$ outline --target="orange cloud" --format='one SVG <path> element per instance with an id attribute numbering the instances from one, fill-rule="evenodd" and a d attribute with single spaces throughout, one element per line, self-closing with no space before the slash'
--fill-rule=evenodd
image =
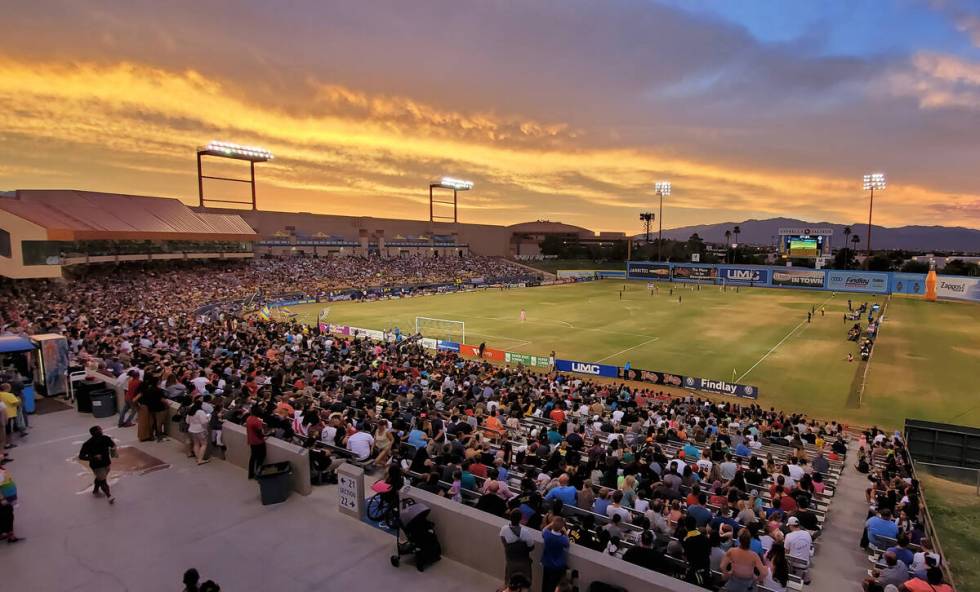
<path id="1" fill-rule="evenodd" d="M 675 181 L 668 226 L 709 221 L 707 217 L 790 215 L 851 221 L 865 215 L 858 170 L 853 178 L 829 178 L 803 171 L 728 167 L 651 149 L 590 147 L 588 136 L 561 122 L 538 122 L 517 116 L 443 111 L 405 97 L 376 96 L 347 88 L 310 82 L 315 91 L 308 113 L 250 101 L 242 88 L 189 71 L 177 72 L 127 62 L 108 66 L 91 63 L 38 63 L 0 57 L 0 132 L 8 142 L 0 151 L 8 160 L 40 143 L 63 149 L 43 163 L 43 169 L 64 168 L 82 187 L 140 193 L 143 186 L 166 187 L 169 194 L 196 195 L 192 149 L 214 137 L 267 147 L 278 156 L 259 173 L 263 200 L 278 209 L 298 209 L 349 214 L 422 217 L 429 180 L 443 173 L 474 178 L 478 188 L 463 197 L 461 208 L 470 212 L 467 221 L 509 223 L 561 209 L 567 221 L 598 229 L 634 230 L 636 210 L 653 202 L 651 182 L 662 177 Z M 939 210 L 930 215 L 929 204 L 976 201 L 980 195 L 954 195 L 892 181 L 875 221 L 880 223 L 945 222 Z M 937 80 L 971 80 L 980 73 L 953 64 L 932 62 L 921 65 Z M 42 177 L 0 170 L 0 181 L 34 187 Z M 119 175 L 80 164 L 86 158 L 107 162 Z M 977 215 L 965 213 L 964 225 L 980 226 Z"/>

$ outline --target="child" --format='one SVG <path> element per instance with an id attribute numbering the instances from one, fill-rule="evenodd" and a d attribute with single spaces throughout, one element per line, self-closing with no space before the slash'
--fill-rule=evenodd
<path id="1" fill-rule="evenodd" d="M 462 502 L 461 485 L 461 471 L 456 470 L 453 475 L 453 482 L 449 491 L 448 494 L 451 500 L 457 502 Z"/>
<path id="2" fill-rule="evenodd" d="M 212 441 L 215 446 L 222 450 L 227 449 L 223 443 L 222 430 L 223 422 L 221 418 L 223 410 L 223 402 L 219 401 L 214 405 L 214 409 L 209 418 L 209 426 L 212 436 Z"/>

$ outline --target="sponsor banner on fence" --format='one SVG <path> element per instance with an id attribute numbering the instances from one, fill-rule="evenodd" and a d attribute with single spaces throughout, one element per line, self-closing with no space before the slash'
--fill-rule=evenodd
<path id="1" fill-rule="evenodd" d="M 638 369 L 630 369 L 620 368 L 620 373 L 619 377 L 625 380 L 639 381 L 668 386 L 675 386 L 679 387 L 683 386 L 683 377 L 679 375 Z"/>
<path id="2" fill-rule="evenodd" d="M 461 355 L 469 357 L 479 357 L 479 348 L 475 346 L 464 344 L 460 344 L 459 351 Z"/>
<path id="3" fill-rule="evenodd" d="M 788 268 L 787 269 L 773 270 L 771 283 L 775 286 L 786 286 L 801 287 L 822 288 L 824 285 L 825 272 L 813 270 L 804 270 Z"/>
<path id="4" fill-rule="evenodd" d="M 627 269 L 627 277 L 658 279 L 666 280 L 670 278 L 670 269 L 669 264 L 663 263 L 639 263 L 629 262 Z"/>
<path id="5" fill-rule="evenodd" d="M 724 267 L 720 269 L 720 278 L 727 283 L 758 284 L 767 284 L 769 280 L 769 275 L 770 271 L 766 269 L 762 269 L 742 267 Z"/>
<path id="6" fill-rule="evenodd" d="M 556 273 L 558 278 L 571 278 L 594 279 L 596 276 L 596 270 L 564 270 L 558 269 Z"/>
<path id="7" fill-rule="evenodd" d="M 684 280 L 707 281 L 711 281 L 717 279 L 719 270 L 715 267 L 687 265 L 674 265 L 672 272 L 674 279 Z"/>
<path id="8" fill-rule="evenodd" d="M 757 387 L 727 382 L 722 380 L 716 380 L 694 377 L 684 377 L 684 387 L 686 388 L 734 396 L 742 398 L 756 399 L 758 396 L 758 391 Z"/>
<path id="9" fill-rule="evenodd" d="M 827 280 L 826 289 L 854 292 L 888 293 L 888 273 L 882 273 L 830 270 L 827 273 Z"/>
<path id="10" fill-rule="evenodd" d="M 442 340 L 437 340 L 437 349 L 440 350 L 459 352 L 460 350 L 460 344 L 457 342 L 446 341 Z"/>
<path id="11" fill-rule="evenodd" d="M 531 367 L 549 367 L 551 364 L 549 358 L 545 357 L 509 352 L 505 352 L 505 361 L 508 363 L 520 364 Z"/>
<path id="12" fill-rule="evenodd" d="M 619 370 L 618 366 L 576 361 L 555 359 L 555 369 L 561 371 L 614 378 L 618 378 Z"/>
<path id="13" fill-rule="evenodd" d="M 938 297 L 977 301 L 980 301 L 980 278 L 943 276 L 937 276 L 937 288 L 936 292 Z"/>
<path id="14" fill-rule="evenodd" d="M 505 362 L 505 352 L 502 350 L 490 348 L 486 348 L 484 351 L 484 355 L 483 358 L 490 361 L 501 362 Z"/>
<path id="15" fill-rule="evenodd" d="M 626 277 L 626 271 L 597 271 L 596 274 L 597 279 L 620 279 Z"/>
<path id="16" fill-rule="evenodd" d="M 437 340 L 430 338 L 421 338 L 421 344 L 424 348 L 429 349 L 437 349 L 437 344 L 438 346 Z"/>
<path id="17" fill-rule="evenodd" d="M 894 273 L 892 276 L 891 293 L 904 294 L 925 295 L 925 284 L 926 274 Z"/>

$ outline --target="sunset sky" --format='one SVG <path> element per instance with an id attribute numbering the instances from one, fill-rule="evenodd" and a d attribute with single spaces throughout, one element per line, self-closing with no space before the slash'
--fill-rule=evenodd
<path id="1" fill-rule="evenodd" d="M 980 3 L 976 0 L 661 0 L 535 0 L 167 1 L 3 1 L 0 43 L 0 189 L 70 188 L 177 197 L 196 203 L 195 147 L 213 139 L 258 145 L 275 152 L 276 160 L 258 167 L 260 209 L 415 218 L 427 217 L 427 183 L 445 174 L 472 180 L 477 187 L 461 196 L 460 221 L 507 224 L 536 219 L 560 220 L 598 230 L 640 231 L 639 212 L 654 207 L 653 182 L 668 178 L 674 190 L 665 206 L 664 227 L 778 216 L 847 223 L 867 220 L 867 196 L 860 187 L 864 172 L 886 172 L 887 190 L 875 199 L 875 222 L 885 225 L 938 224 L 980 228 Z M 226 197 L 242 187 L 213 186 L 209 192 Z"/>

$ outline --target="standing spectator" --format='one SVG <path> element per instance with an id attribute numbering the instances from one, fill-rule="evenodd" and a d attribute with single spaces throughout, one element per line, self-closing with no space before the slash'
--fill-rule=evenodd
<path id="1" fill-rule="evenodd" d="M 740 532 L 738 538 L 738 546 L 730 548 L 726 553 L 721 563 L 721 571 L 728 578 L 723 590 L 730 592 L 748 592 L 753 590 L 756 582 L 763 583 L 767 574 L 767 569 L 757 553 L 750 549 L 752 537 L 749 529 L 743 528 Z"/>
<path id="2" fill-rule="evenodd" d="M 687 576 L 690 582 L 703 586 L 710 582 L 710 561 L 711 547 L 708 539 L 701 530 L 697 529 L 697 520 L 692 516 L 686 516 L 684 520 L 685 536 L 682 542 L 689 569 Z"/>
<path id="3" fill-rule="evenodd" d="M 523 516 L 519 509 L 515 509 L 510 512 L 510 524 L 503 527 L 500 532 L 500 537 L 505 551 L 505 581 L 510 582 L 514 581 L 515 576 L 523 576 L 527 582 L 524 587 L 531 588 L 532 569 L 530 553 L 534 545 L 530 529 L 520 524 Z"/>
<path id="4" fill-rule="evenodd" d="M 554 592 L 565 573 L 567 569 L 567 555 L 569 544 L 569 539 L 563 518 L 557 517 L 552 520 L 551 524 L 544 529 L 542 533 L 544 544 L 541 560 L 543 571 L 542 592 Z"/>
<path id="5" fill-rule="evenodd" d="M 795 570 L 800 572 L 799 574 L 803 579 L 804 583 L 808 584 L 810 580 L 809 573 L 809 566 L 812 543 L 812 538 L 809 532 L 801 528 L 799 520 L 795 516 L 789 518 L 787 522 L 790 532 L 785 536 L 784 543 L 788 556 L 796 560 L 794 566 Z"/>
<path id="6" fill-rule="evenodd" d="M 149 438 L 154 439 L 158 442 L 163 441 L 166 436 L 166 425 L 168 418 L 168 407 L 164 397 L 164 393 L 157 382 L 153 381 L 148 384 L 145 384 L 141 390 L 142 392 L 136 397 L 135 402 L 145 409 L 148 414 L 149 426 Z"/>
<path id="7" fill-rule="evenodd" d="M 0 495 L 0 540 L 6 540 L 7 544 L 12 544 L 24 540 L 16 536 L 14 529 L 14 517 L 13 504 L 6 499 L 3 495 Z M 5 478 L 3 474 L 4 470 L 0 468 L 0 483 Z"/>
<path id="8" fill-rule="evenodd" d="M 209 421 L 209 417 L 202 407 L 203 403 L 201 397 L 196 397 L 187 414 L 188 433 L 190 440 L 190 446 L 193 457 L 196 457 L 198 466 L 210 462 L 204 458 L 207 449 L 208 443 L 207 433 Z"/>
<path id="9" fill-rule="evenodd" d="M 94 479 L 93 495 L 98 496 L 101 490 L 107 497 L 109 504 L 114 504 L 115 499 L 111 493 L 107 480 L 111 465 L 111 457 L 116 456 L 116 445 L 112 438 L 105 436 L 100 426 L 94 426 L 89 429 L 91 438 L 84 442 L 79 453 L 79 459 L 88 462 L 93 473 Z"/>
<path id="10" fill-rule="evenodd" d="M 137 415 L 138 409 L 135 399 L 139 390 L 141 383 L 139 372 L 132 368 L 127 374 L 128 378 L 125 385 L 124 400 L 123 406 L 119 414 L 118 427 L 131 427 Z"/>
<path id="11" fill-rule="evenodd" d="M 258 409 L 256 405 L 250 412 L 248 417 L 245 422 L 247 442 L 250 447 L 250 455 L 248 469 L 248 479 L 253 479 L 258 471 L 264 463 L 267 451 L 266 446 L 265 424 L 258 414 Z"/>

